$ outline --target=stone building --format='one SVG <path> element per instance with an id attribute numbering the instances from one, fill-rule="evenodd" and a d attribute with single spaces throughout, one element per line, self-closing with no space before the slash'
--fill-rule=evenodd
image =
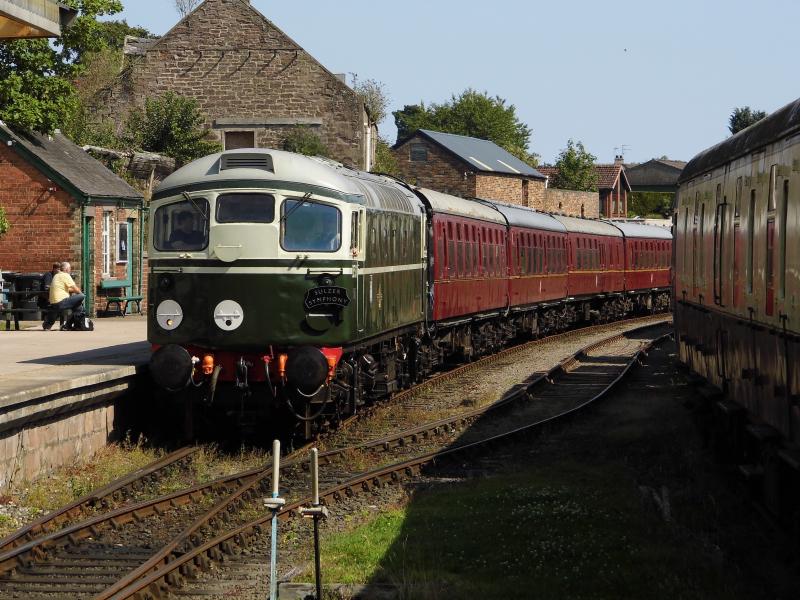
<path id="1" fill-rule="evenodd" d="M 0 120 L 0 206 L 4 206 L 11 228 L 0 239 L 0 265 L 2 271 L 33 272 L 48 272 L 53 262 L 72 262 L 74 278 L 86 295 L 86 310 L 93 314 L 105 308 L 104 296 L 112 291 L 101 283 L 127 284 L 129 294 L 146 295 L 143 273 L 144 237 L 141 228 L 143 221 L 143 196 L 58 131 L 51 136 L 14 132 Z"/>
<path id="2" fill-rule="evenodd" d="M 547 178 L 536 170 L 492 142 L 475 138 L 426 130 L 418 130 L 414 135 L 394 146 L 393 151 L 401 178 L 413 184 L 462 197 L 476 197 L 542 209 Z"/>
<path id="3" fill-rule="evenodd" d="M 281 147 L 288 134 L 298 126 L 307 128 L 321 139 L 333 158 L 346 164 L 369 170 L 373 162 L 377 131 L 358 95 L 340 77 L 333 74 L 245 0 L 206 0 L 158 40 L 126 40 L 126 64 L 114 85 L 100 94 L 96 104 L 101 118 L 112 119 L 120 128 L 130 108 L 143 105 L 146 98 L 156 98 L 170 91 L 196 100 L 214 137 L 227 149 L 247 147 Z"/>

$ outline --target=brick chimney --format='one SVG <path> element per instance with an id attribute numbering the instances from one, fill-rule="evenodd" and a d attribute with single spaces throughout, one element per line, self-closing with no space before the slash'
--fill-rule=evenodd
<path id="1" fill-rule="evenodd" d="M 624 156 L 622 155 L 616 155 L 615 157 L 614 164 L 617 165 L 622 165 L 624 162 Z"/>

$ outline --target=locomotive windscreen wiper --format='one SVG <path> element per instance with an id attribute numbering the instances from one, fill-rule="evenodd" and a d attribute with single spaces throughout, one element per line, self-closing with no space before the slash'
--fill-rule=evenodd
<path id="1" fill-rule="evenodd" d="M 196 202 L 185 190 L 182 194 L 186 200 L 188 200 L 198 212 L 206 220 L 209 218 Z"/>
<path id="2" fill-rule="evenodd" d="M 311 193 L 306 193 L 303 197 L 301 203 L 300 201 L 281 217 L 280 222 L 282 223 L 288 219 L 296 210 L 305 205 L 310 203 L 307 202 L 310 197 L 311 197 Z"/>

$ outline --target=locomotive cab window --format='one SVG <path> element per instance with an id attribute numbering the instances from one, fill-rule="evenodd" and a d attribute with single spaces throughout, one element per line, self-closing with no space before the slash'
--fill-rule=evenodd
<path id="1" fill-rule="evenodd" d="M 155 249 L 159 251 L 197 251 L 205 249 L 208 244 L 209 220 L 209 204 L 205 198 L 192 198 L 191 201 L 186 200 L 161 206 L 155 211 L 154 218 L 153 241 Z"/>
<path id="2" fill-rule="evenodd" d="M 274 196 L 267 194 L 240 194 L 225 194 L 218 196 L 216 206 L 216 223 L 272 223 L 274 219 L 275 200 Z"/>
<path id="3" fill-rule="evenodd" d="M 335 207 L 304 199 L 288 199 L 283 202 L 281 217 L 281 243 L 283 250 L 291 251 L 336 252 L 341 246 L 342 219 L 340 211 Z"/>

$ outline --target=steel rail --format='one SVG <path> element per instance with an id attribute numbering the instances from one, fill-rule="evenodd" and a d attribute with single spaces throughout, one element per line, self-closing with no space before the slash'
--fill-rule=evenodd
<path id="1" fill-rule="evenodd" d="M 475 449 L 501 440 L 505 440 L 544 425 L 573 415 L 605 396 L 630 370 L 652 346 L 672 334 L 666 333 L 642 344 L 638 351 L 633 354 L 612 381 L 606 383 L 603 389 L 577 406 L 557 414 L 484 439 L 424 454 L 420 456 L 361 474 L 322 491 L 319 496 L 328 504 L 384 484 L 414 477 L 420 473 L 422 467 L 445 457 Z M 127 577 L 113 588 L 113 593 L 97 595 L 94 600 L 126 600 L 130 598 L 145 600 L 163 597 L 167 587 L 180 585 L 184 576 L 193 576 L 198 569 L 208 569 L 211 561 L 222 560 L 224 554 L 233 554 L 244 545 L 251 536 L 268 528 L 272 516 L 268 515 L 229 531 L 172 560 L 164 560 L 160 567 L 141 577 L 135 578 Z M 531 387 L 560 372 L 567 373 L 569 368 L 578 358 L 594 349 L 631 334 L 668 324 L 668 319 L 622 333 L 591 344 L 565 359 L 548 371 L 507 394 L 497 403 L 483 408 L 481 414 L 526 395 Z M 279 514 L 279 518 L 286 520 L 301 507 L 308 504 L 309 498 L 304 498 L 286 506 Z M 454 419 L 464 419 L 462 414 Z"/>
<path id="2" fill-rule="evenodd" d="M 118 510 L 69 527 L 59 532 L 50 532 L 36 540 L 29 540 L 0 555 L 0 575 L 18 566 L 24 566 L 46 556 L 46 550 L 68 542 L 75 542 L 93 535 L 110 524 L 116 527 L 195 500 L 214 491 L 228 494 L 211 509 L 122 581 L 106 590 L 112 592 L 121 588 L 120 583 L 139 577 L 169 562 L 172 554 L 181 551 L 182 544 L 199 542 L 198 532 L 210 525 L 217 527 L 219 520 L 225 520 L 241 503 L 251 499 L 256 490 L 265 485 L 271 473 L 271 466 L 255 468 Z M 471 420 L 514 399 L 512 394 L 508 394 L 495 404 L 430 423 L 428 427 L 422 426 L 358 445 L 345 447 L 326 452 L 321 455 L 328 463 L 335 456 L 356 448 L 372 448 L 383 446 L 385 451 L 404 443 L 405 438 L 416 442 L 420 436 L 424 437 L 467 424 Z M 518 353 L 537 345 L 594 332 L 621 324 L 614 322 L 558 334 L 516 346 L 434 377 L 413 388 L 395 396 L 395 399 L 419 393 L 471 370 L 485 366 L 501 358 Z M 282 461 L 284 466 L 293 466 L 304 459 L 303 453 L 308 444 Z M 664 314 L 628 320 L 624 323 L 650 322 L 657 325 L 666 321 Z M 528 387 L 541 380 L 541 376 L 526 383 Z M 105 593 L 97 598 L 113 597 Z M 343 423 L 352 423 L 355 419 L 348 419 Z M 370 414 L 366 412 L 361 414 L 362 418 Z M 615 334 L 614 339 L 624 334 Z M 123 479 L 133 478 L 134 474 Z M 100 490 L 89 496 L 99 494 Z"/>
<path id="3" fill-rule="evenodd" d="M 155 474 L 159 471 L 180 463 L 195 454 L 200 448 L 194 447 L 184 447 L 161 458 L 106 485 L 89 493 L 67 505 L 41 517 L 0 540 L 0 555 L 31 541 L 37 537 L 51 532 L 66 522 L 82 518 L 92 507 L 109 503 L 111 501 L 118 501 L 128 492 L 135 489 L 138 483 L 147 483 L 155 480 Z"/>

